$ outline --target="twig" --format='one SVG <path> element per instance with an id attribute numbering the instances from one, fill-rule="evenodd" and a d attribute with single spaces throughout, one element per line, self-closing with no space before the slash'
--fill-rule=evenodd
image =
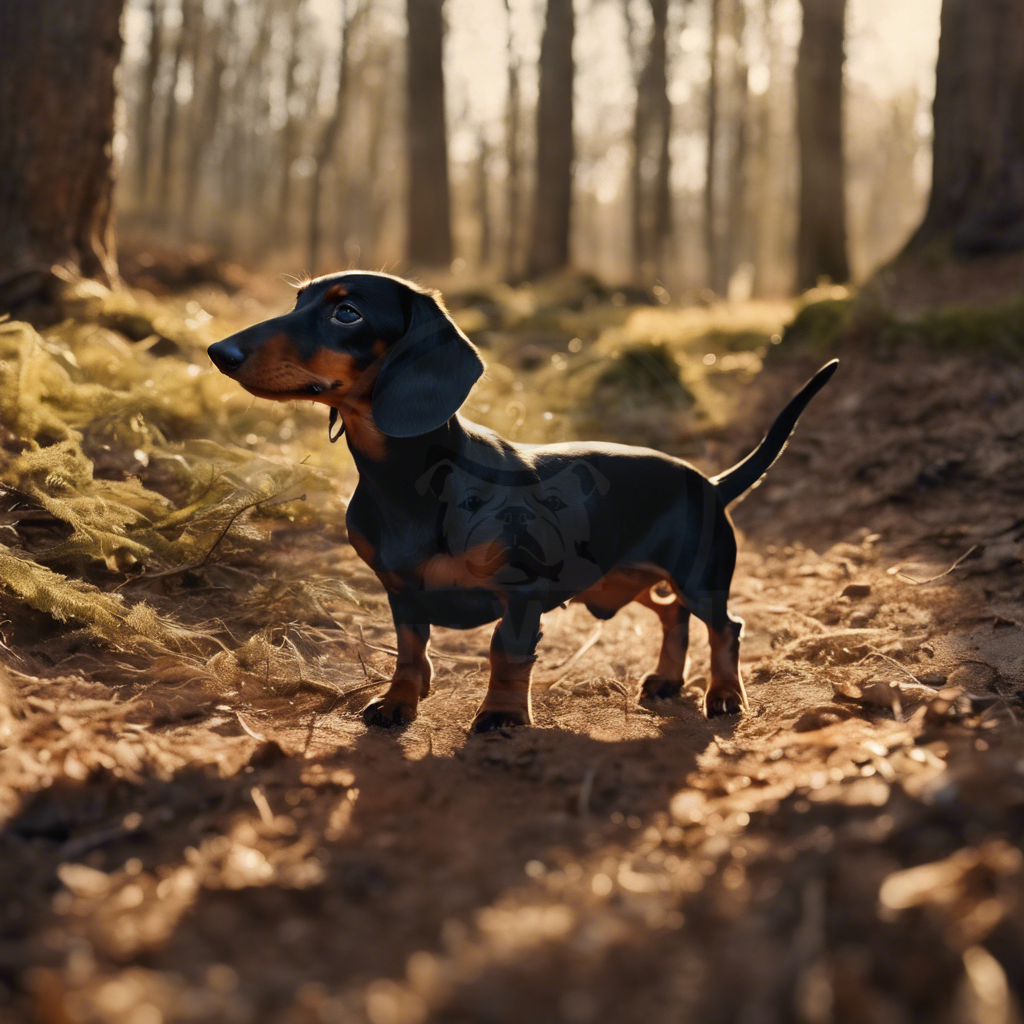
<path id="1" fill-rule="evenodd" d="M 904 666 L 889 656 L 873 648 L 869 648 L 869 652 L 864 658 L 873 656 L 885 661 L 900 671 L 904 673 L 917 685 L 918 679 Z M 861 661 L 865 660 L 862 657 Z"/>
<path id="2" fill-rule="evenodd" d="M 207 563 L 238 517 L 245 512 L 265 504 L 270 507 L 294 501 L 306 501 L 305 493 L 296 497 L 277 500 L 284 491 L 280 491 L 275 494 L 256 500 L 240 507 L 231 514 L 226 524 L 202 558 L 197 561 L 154 572 L 144 573 L 130 577 L 114 588 L 115 593 L 129 583 L 159 579 L 200 568 Z"/>
<path id="3" fill-rule="evenodd" d="M 918 580 L 900 571 L 896 573 L 897 576 L 915 585 L 925 585 L 931 583 L 948 575 L 954 571 L 963 562 L 978 549 L 979 545 L 975 544 L 957 559 L 947 570 L 925 580 Z"/>
<path id="4" fill-rule="evenodd" d="M 554 686 L 563 679 L 573 665 L 580 660 L 587 651 L 596 644 L 602 633 L 602 625 L 598 624 L 592 633 L 576 651 L 566 660 L 554 667 L 553 671 L 558 672 L 557 676 L 549 680 L 537 680 L 538 684 L 547 688 Z"/>
<path id="5" fill-rule="evenodd" d="M 266 737 L 256 731 L 245 721 L 240 712 L 235 711 L 236 718 L 240 726 L 244 732 L 257 741 L 261 743 L 266 741 Z"/>

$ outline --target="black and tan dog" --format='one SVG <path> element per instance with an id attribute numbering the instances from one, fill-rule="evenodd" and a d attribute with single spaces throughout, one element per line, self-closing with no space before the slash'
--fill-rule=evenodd
<path id="1" fill-rule="evenodd" d="M 543 613 L 574 599 L 604 619 L 635 599 L 658 613 L 664 638 L 657 667 L 642 680 L 640 697 L 671 697 L 682 690 L 691 613 L 707 624 L 711 647 L 711 679 L 703 704 L 708 716 L 739 713 L 747 704 L 739 666 L 740 623 L 726 608 L 737 549 L 726 507 L 757 482 L 778 457 L 804 408 L 835 372 L 836 361 L 824 366 L 786 407 L 756 450 L 734 468 L 710 480 L 684 462 L 654 450 L 612 444 L 572 443 L 538 446 L 515 444 L 458 416 L 458 412 L 484 368 L 478 352 L 451 320 L 437 295 L 390 275 L 352 272 L 323 277 L 301 288 L 293 311 L 250 328 L 209 347 L 215 366 L 256 396 L 278 400 L 306 399 L 330 406 L 332 427 L 340 419 L 360 477 L 346 514 L 349 537 L 358 555 L 374 570 L 388 594 L 397 634 L 398 658 L 389 689 L 363 710 L 366 722 L 383 727 L 409 723 L 430 689 L 432 669 L 427 650 L 431 625 L 468 629 L 497 620 L 490 651 L 491 683 L 472 727 L 479 731 L 531 723 L 530 681 Z"/>

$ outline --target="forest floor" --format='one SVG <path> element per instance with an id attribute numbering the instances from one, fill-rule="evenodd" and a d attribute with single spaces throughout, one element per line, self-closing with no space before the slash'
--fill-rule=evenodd
<path id="1" fill-rule="evenodd" d="M 697 705 L 707 674 L 707 644 L 695 629 L 687 687 L 680 699 L 637 704 L 638 681 L 657 656 L 656 618 L 636 605 L 601 625 L 577 605 L 546 616 L 531 729 L 473 737 L 467 730 L 485 688 L 489 630 L 435 631 L 435 682 L 416 722 L 400 733 L 367 729 L 357 712 L 388 678 L 394 637 L 379 590 L 346 543 L 339 507 L 310 493 L 307 512 L 252 522 L 243 568 L 211 559 L 132 585 L 197 630 L 204 601 L 245 604 L 249 634 L 235 622 L 202 657 L 175 659 L 26 617 L 8 600 L 0 760 L 0 1021 L 145 1023 L 189 1021 L 272 1024 L 569 1021 L 1007 1024 L 1019 1021 L 1024 988 L 1024 517 L 1024 366 L 1002 357 L 930 352 L 911 341 L 880 354 L 867 346 L 843 350 L 840 372 L 809 410 L 769 479 L 734 510 L 741 546 L 731 606 L 747 623 L 741 658 L 751 705 L 746 716 L 705 721 Z M 688 380 L 675 407 L 641 400 L 625 422 L 604 419 L 604 430 L 666 442 L 715 472 L 750 450 L 783 402 L 821 361 L 781 345 L 741 357 L 711 402 Z M 492 385 L 544 393 L 550 358 L 536 324 L 491 338 Z M 258 632 L 276 607 L 268 581 L 343 579 L 348 596 L 288 607 L 291 633 Z M 679 349 L 681 362 L 728 365 L 749 325 L 724 336 L 714 310 L 679 313 L 701 319 L 702 340 Z M 21 533 L 21 553 L 44 550 L 23 524 L 39 529 L 45 514 L 25 498 L 5 530 Z M 87 577 L 99 591 L 128 594 L 117 557 Z M 353 483 L 339 444 L 323 465 L 343 492 Z M 160 488 L 138 451 L 136 463 L 106 470 Z M 217 429 L 247 431 L 249 402 Z M 288 445 L 261 453 L 276 466 L 298 454 Z M 520 438 L 535 440 L 547 420 L 526 418 Z M 670 433 L 686 414 L 692 432 Z M 619 386 L 602 372 L 593 388 Z"/>

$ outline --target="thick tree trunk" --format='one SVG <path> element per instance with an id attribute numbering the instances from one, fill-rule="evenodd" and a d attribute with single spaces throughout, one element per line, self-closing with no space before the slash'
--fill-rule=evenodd
<path id="1" fill-rule="evenodd" d="M 1024 248 L 1024 21 L 1024 7 L 1019 0 L 943 0 L 934 107 L 933 174 L 930 200 L 923 222 L 909 243 L 909 249 L 942 241 L 963 252 L 1009 251 Z"/>
<path id="2" fill-rule="evenodd" d="M 801 0 L 803 11 L 803 27 L 796 70 L 797 129 L 800 160 L 799 220 L 797 248 L 797 290 L 804 290 L 817 284 L 822 277 L 840 283 L 849 279 L 847 243 L 843 133 L 843 85 L 845 0 Z"/>
<path id="3" fill-rule="evenodd" d="M 541 44 L 537 114 L 537 144 L 535 189 L 531 237 L 527 271 L 531 277 L 563 269 L 570 263 L 570 227 L 574 149 L 573 126 L 573 100 L 574 68 L 572 52 L 574 31 L 573 0 L 548 0 L 545 27 Z"/>
<path id="4" fill-rule="evenodd" d="M 448 266 L 452 258 L 451 208 L 445 113 L 445 91 L 443 65 L 443 0 L 407 0 L 406 134 L 407 138 L 407 260 L 411 266 Z"/>
<path id="5" fill-rule="evenodd" d="M 121 53 L 120 17 L 124 0 L 38 0 L 15 2 L 0 3 L 0 37 L 3 41 L 4 67 L 0 79 L 0 257 L 0 283 L 26 272 L 45 271 L 54 264 L 63 264 L 108 282 L 116 278 L 116 260 L 111 230 L 112 166 L 116 69 Z"/>

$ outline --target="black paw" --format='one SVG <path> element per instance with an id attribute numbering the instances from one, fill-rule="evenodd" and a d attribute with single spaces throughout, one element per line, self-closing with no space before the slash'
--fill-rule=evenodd
<path id="1" fill-rule="evenodd" d="M 682 679 L 675 680 L 652 673 L 648 673 L 641 681 L 639 699 L 669 699 L 679 695 L 682 688 Z"/>
<path id="2" fill-rule="evenodd" d="M 743 713 L 745 702 L 741 693 L 734 691 L 723 691 L 714 693 L 708 693 L 705 699 L 705 712 L 708 719 L 725 715 L 737 715 Z"/>
<path id="3" fill-rule="evenodd" d="M 368 725 L 383 728 L 391 728 L 404 726 L 409 724 L 417 717 L 417 708 L 415 704 L 384 696 L 373 699 L 362 711 L 361 715 L 364 722 Z"/>
<path id="4" fill-rule="evenodd" d="M 495 711 L 481 710 L 476 716 L 470 730 L 475 733 L 482 733 L 500 730 L 511 727 L 530 726 L 532 722 L 529 714 L 524 711 Z"/>

